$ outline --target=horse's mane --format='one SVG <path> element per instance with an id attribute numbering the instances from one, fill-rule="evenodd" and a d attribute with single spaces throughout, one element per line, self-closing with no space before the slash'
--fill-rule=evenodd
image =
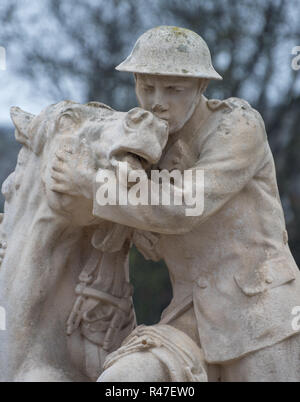
<path id="1" fill-rule="evenodd" d="M 107 109 L 111 111 L 116 111 L 109 106 L 105 104 L 100 102 L 92 101 L 93 102 L 89 102 L 85 104 L 85 106 L 89 106 L 98 108 L 102 108 Z"/>

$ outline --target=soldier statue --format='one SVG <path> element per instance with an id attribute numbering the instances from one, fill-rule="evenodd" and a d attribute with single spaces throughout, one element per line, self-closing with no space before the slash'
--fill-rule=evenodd
<path id="1" fill-rule="evenodd" d="M 59 169 L 53 171 L 53 190 L 68 193 L 81 192 L 83 197 L 88 197 L 94 201 L 94 216 L 132 228 L 131 240 L 147 258 L 154 260 L 164 259 L 169 270 L 173 291 L 173 298 L 157 325 L 137 327 L 118 351 L 109 356 L 101 381 L 157 381 L 165 379 L 164 370 L 168 367 L 170 380 L 199 381 L 300 381 L 300 329 L 292 325 L 294 307 L 300 305 L 300 274 L 289 248 L 284 215 L 277 186 L 275 166 L 261 115 L 244 100 L 234 97 L 224 100 L 208 99 L 203 95 L 210 81 L 223 79 L 212 66 L 210 52 L 206 43 L 198 34 L 187 29 L 162 25 L 147 31 L 137 41 L 131 54 L 116 70 L 134 73 L 137 97 L 140 107 L 169 123 L 169 138 L 160 161 L 152 169 L 172 171 L 200 170 L 204 172 L 204 201 L 202 213 L 198 216 L 186 216 L 185 205 L 98 205 L 96 198 L 96 173 L 89 164 L 87 155 L 86 172 L 80 176 L 85 178 L 78 184 L 78 174 L 68 161 L 77 157 L 75 153 L 59 160 Z M 117 360 L 119 364 L 118 379 L 116 375 Z M 134 360 L 139 370 L 133 370 Z M 130 361 L 130 354 L 137 358 Z"/>

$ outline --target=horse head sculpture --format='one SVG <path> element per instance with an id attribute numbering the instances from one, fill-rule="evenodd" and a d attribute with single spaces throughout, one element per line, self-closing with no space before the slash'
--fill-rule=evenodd
<path id="1" fill-rule="evenodd" d="M 0 258 L 0 305 L 6 309 L 7 331 L 0 331 L 0 381 L 87 381 L 96 379 L 101 372 L 103 359 L 107 353 L 115 350 L 135 325 L 128 271 L 128 254 L 130 247 L 130 235 L 126 236 L 126 228 L 93 217 L 93 201 L 84 197 L 67 195 L 51 191 L 51 167 L 57 150 L 71 146 L 87 146 L 93 151 L 95 172 L 101 168 L 112 168 L 116 160 L 134 158 L 145 167 L 157 162 L 167 141 L 168 133 L 167 123 L 138 107 L 128 112 L 118 112 L 103 104 L 94 102 L 83 105 L 73 102 L 65 101 L 48 107 L 37 116 L 25 112 L 18 108 L 11 108 L 11 116 L 16 128 L 15 134 L 17 141 L 23 145 L 19 155 L 16 169 L 3 184 L 2 190 L 6 200 L 3 219 L 0 225 L 0 243 L 4 252 Z M 98 249 L 91 243 L 97 231 L 111 233 L 115 229 L 123 233 L 124 243 L 110 253 Z"/>

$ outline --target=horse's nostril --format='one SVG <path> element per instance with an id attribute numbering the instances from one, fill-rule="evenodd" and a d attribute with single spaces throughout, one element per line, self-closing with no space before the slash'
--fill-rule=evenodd
<path id="1" fill-rule="evenodd" d="M 131 121 L 137 124 L 140 122 L 141 118 L 140 116 L 135 116 L 131 118 Z"/>
<path id="2" fill-rule="evenodd" d="M 128 122 L 131 123 L 138 124 L 147 119 L 148 119 L 151 114 L 149 112 L 139 108 L 135 108 L 128 112 L 127 119 Z"/>

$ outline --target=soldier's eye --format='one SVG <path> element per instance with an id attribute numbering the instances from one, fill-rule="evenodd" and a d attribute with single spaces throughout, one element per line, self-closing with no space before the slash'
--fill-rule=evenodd
<path id="1" fill-rule="evenodd" d="M 185 89 L 181 87 L 168 86 L 167 89 L 168 91 L 173 92 L 181 92 Z"/>
<path id="2" fill-rule="evenodd" d="M 143 89 L 145 92 L 152 92 L 154 89 L 154 87 L 152 86 L 144 86 Z"/>

